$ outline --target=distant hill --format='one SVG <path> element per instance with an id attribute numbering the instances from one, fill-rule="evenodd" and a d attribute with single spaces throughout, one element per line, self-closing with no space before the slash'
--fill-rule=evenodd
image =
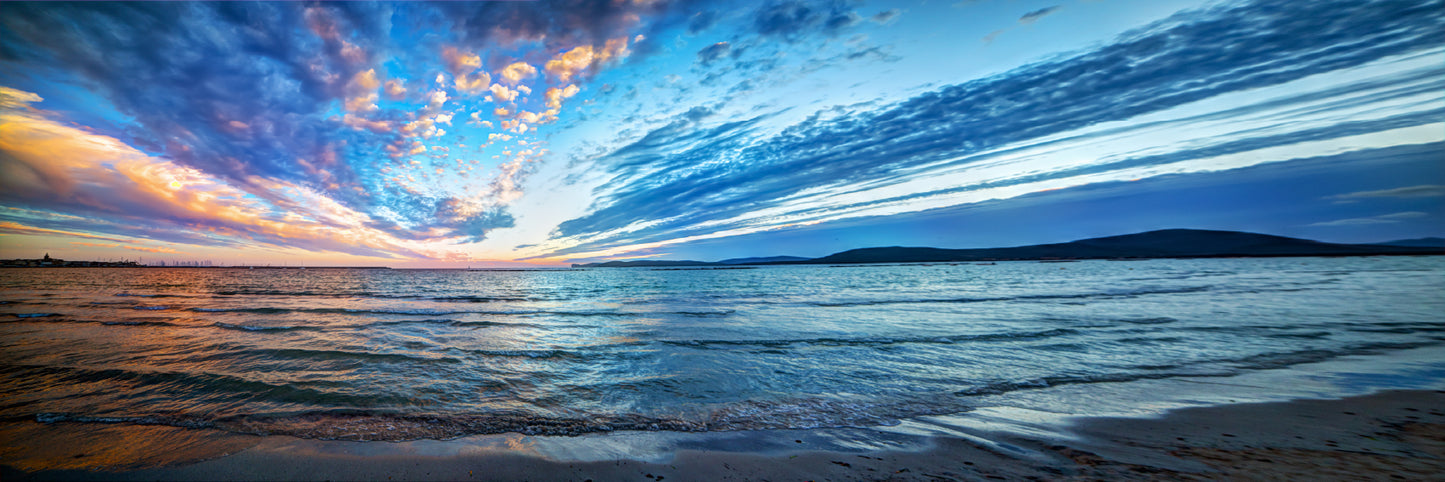
<path id="1" fill-rule="evenodd" d="M 690 266 L 712 266 L 720 264 L 715 263 L 685 260 L 676 261 L 666 260 L 637 260 L 635 261 L 613 261 L 598 263 L 574 264 L 571 266 L 575 268 L 582 267 L 601 267 L 605 268 L 624 267 L 667 267 Z"/>
<path id="2" fill-rule="evenodd" d="M 1426 237 L 1424 238 L 1404 239 L 1378 243 L 1373 243 L 1376 245 L 1406 247 L 1445 248 L 1445 238 L 1435 237 Z"/>
<path id="3" fill-rule="evenodd" d="M 1021 260 L 1239 257 L 1402 255 L 1445 255 L 1445 245 L 1335 244 L 1296 238 L 1243 232 L 1188 229 L 1169 229 L 1133 234 L 1086 239 L 1063 243 L 1000 248 L 966 249 L 948 249 L 924 247 L 880 247 L 849 250 L 818 258 L 775 257 L 731 259 L 716 263 L 654 260 L 577 264 L 573 267 L 686 266 L 719 266 L 743 264 L 847 264 L 870 263 L 951 262 Z M 1409 243 L 1435 241 L 1445 241 L 1440 238 L 1424 238 L 1419 240 L 1402 240 L 1389 243 Z"/>
<path id="4" fill-rule="evenodd" d="M 807 263 L 869 263 L 1013 260 L 1147 258 L 1204 257 L 1335 256 L 1394 254 L 1445 254 L 1439 250 L 1432 251 L 1427 248 L 1369 245 L 1332 244 L 1302 239 L 1243 232 L 1184 229 L 1171 229 L 1134 234 L 1086 239 L 1072 242 L 1004 248 L 968 249 L 909 248 L 904 247 L 868 248 L 847 251 L 812 260 Z"/>
<path id="5" fill-rule="evenodd" d="M 717 262 L 717 264 L 726 265 L 766 264 L 771 263 L 805 261 L 812 258 L 792 256 L 774 256 L 770 257 L 760 257 L 738 258 L 728 259 Z"/>

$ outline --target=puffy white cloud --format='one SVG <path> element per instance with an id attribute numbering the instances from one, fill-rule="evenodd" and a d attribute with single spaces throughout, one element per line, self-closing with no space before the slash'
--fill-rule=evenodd
<path id="1" fill-rule="evenodd" d="M 579 87 L 573 83 L 562 88 L 554 87 L 549 87 L 544 93 L 546 101 L 546 106 L 551 109 L 560 109 L 562 101 L 575 95 L 579 92 Z"/>
<path id="2" fill-rule="evenodd" d="M 378 89 L 381 84 L 374 69 L 367 70 L 358 72 L 351 78 L 346 87 L 347 96 L 344 103 L 345 110 L 352 112 L 377 110 L 376 102 L 379 98 Z"/>
<path id="3" fill-rule="evenodd" d="M 626 36 L 608 40 L 601 46 L 583 45 L 557 55 L 546 63 L 544 69 L 549 77 L 556 83 L 568 83 L 597 66 L 604 65 L 615 60 L 627 57 L 630 53 Z"/>
<path id="4" fill-rule="evenodd" d="M 538 71 L 535 67 L 524 62 L 515 62 L 503 68 L 499 75 L 507 82 L 513 85 L 517 84 L 523 80 L 537 75 Z"/>
<path id="5" fill-rule="evenodd" d="M 518 94 L 517 90 L 512 90 L 500 84 L 492 84 L 489 89 L 493 98 L 498 102 L 512 102 L 517 98 Z"/>
<path id="6" fill-rule="evenodd" d="M 385 93 L 388 99 L 395 100 L 400 100 L 404 98 L 407 92 L 407 90 L 403 83 L 397 80 L 388 80 L 385 84 Z"/>

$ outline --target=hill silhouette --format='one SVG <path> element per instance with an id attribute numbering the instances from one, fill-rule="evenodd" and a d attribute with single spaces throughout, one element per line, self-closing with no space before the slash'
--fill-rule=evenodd
<path id="1" fill-rule="evenodd" d="M 1445 238 L 1435 237 L 1427 237 L 1425 238 L 1419 238 L 1395 240 L 1379 243 L 1372 243 L 1379 245 L 1407 247 L 1420 247 L 1445 248 Z"/>
<path id="2" fill-rule="evenodd" d="M 950 249 L 926 247 L 874 247 L 849 250 L 818 258 L 749 262 L 768 258 L 743 258 L 716 263 L 660 260 L 620 261 L 572 265 L 576 267 L 687 266 L 714 266 L 748 264 L 835 264 L 1049 260 L 1180 258 L 1318 256 L 1413 255 L 1445 255 L 1445 248 L 1426 246 L 1404 246 L 1380 244 L 1336 244 L 1288 237 L 1245 232 L 1187 229 L 1168 229 L 1132 234 L 1084 239 L 1071 242 L 999 248 L 965 249 Z"/>

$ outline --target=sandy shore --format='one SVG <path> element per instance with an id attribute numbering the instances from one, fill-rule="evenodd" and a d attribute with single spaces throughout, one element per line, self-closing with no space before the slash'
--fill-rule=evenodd
<path id="1" fill-rule="evenodd" d="M 3 480 L 613 480 L 799 480 L 1174 479 L 1266 479 L 1279 480 L 1378 479 L 1441 480 L 1445 470 L 1445 391 L 1392 391 L 1344 399 L 1242 404 L 1174 410 L 1159 418 L 1074 418 L 1051 434 L 960 431 L 961 436 L 886 435 L 859 437 L 865 429 L 850 429 L 841 435 L 866 440 L 854 443 L 823 442 L 820 431 L 775 431 L 715 435 L 714 447 L 698 446 L 709 434 L 694 435 L 658 456 L 632 457 L 625 441 L 660 436 L 615 434 L 579 439 L 526 437 L 514 435 L 410 443 L 313 441 L 282 437 L 256 437 L 162 427 L 18 424 L 0 430 Z M 573 457 L 545 456 L 539 446 L 571 446 Z"/>

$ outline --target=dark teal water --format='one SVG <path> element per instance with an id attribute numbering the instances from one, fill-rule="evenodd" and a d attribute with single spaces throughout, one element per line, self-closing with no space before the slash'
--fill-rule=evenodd
<path id="1" fill-rule="evenodd" d="M 1066 384 L 1102 384 L 1177 377 L 1223 377 L 1363 354 L 1382 354 L 1445 343 L 1445 257 L 1182 260 L 829 267 L 802 266 L 731 270 L 600 269 L 547 271 L 122 269 L 0 269 L 0 419 L 159 424 L 318 438 L 399 440 L 487 433 L 569 434 L 616 430 L 728 430 L 878 425 L 913 416 L 965 412 L 980 399 Z"/>

